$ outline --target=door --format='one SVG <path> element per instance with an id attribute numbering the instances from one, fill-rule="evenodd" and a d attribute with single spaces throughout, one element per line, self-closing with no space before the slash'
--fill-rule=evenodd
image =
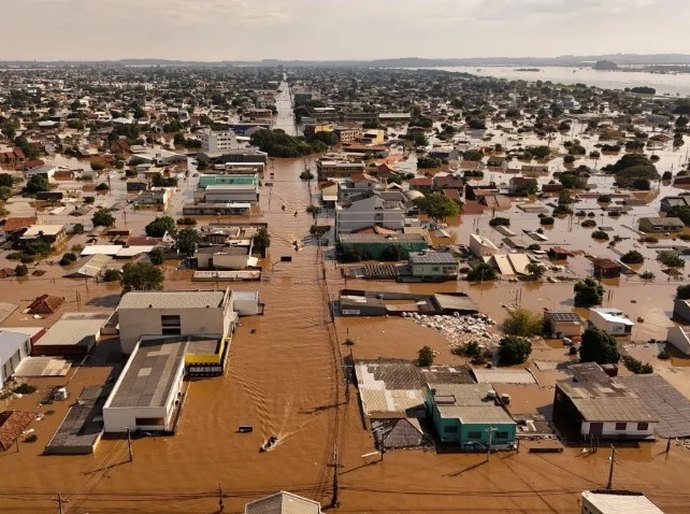
<path id="1" fill-rule="evenodd" d="M 602 435 L 603 431 L 603 423 L 591 423 L 590 425 L 590 429 L 589 434 L 594 436 L 598 435 Z"/>

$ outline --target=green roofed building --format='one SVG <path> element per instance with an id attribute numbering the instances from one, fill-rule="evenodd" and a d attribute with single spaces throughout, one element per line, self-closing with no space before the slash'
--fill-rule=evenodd
<path id="1" fill-rule="evenodd" d="M 259 179 L 257 174 L 239 174 L 217 175 L 207 174 L 209 175 L 201 175 L 199 179 L 198 188 L 206 189 L 208 186 L 217 185 L 250 185 L 259 186 Z"/>
<path id="2" fill-rule="evenodd" d="M 444 384 L 428 383 L 425 392 L 425 402 L 439 438 L 442 443 L 459 445 L 463 450 L 478 450 L 491 448 L 497 450 L 512 449 L 516 438 L 516 423 L 505 409 L 497 403 L 495 392 L 486 384 Z"/>

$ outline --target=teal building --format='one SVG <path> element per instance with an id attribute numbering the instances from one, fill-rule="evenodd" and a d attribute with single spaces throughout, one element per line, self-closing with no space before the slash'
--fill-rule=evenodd
<path id="1" fill-rule="evenodd" d="M 512 449 L 516 438 L 516 423 L 505 409 L 496 403 L 489 393 L 491 386 L 484 384 L 435 384 L 431 383 L 426 385 L 425 402 L 440 441 L 447 444 L 458 444 L 463 449 L 478 449 L 491 447 L 496 450 Z"/>
<path id="2" fill-rule="evenodd" d="M 222 175 L 206 174 L 199 177 L 198 187 L 204 189 L 212 185 L 250 185 L 259 186 L 259 179 L 257 174 L 232 174 Z"/>

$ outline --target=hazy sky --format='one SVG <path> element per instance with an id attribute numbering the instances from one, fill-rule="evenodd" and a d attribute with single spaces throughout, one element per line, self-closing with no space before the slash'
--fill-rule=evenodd
<path id="1" fill-rule="evenodd" d="M 3 21 L 0 31 L 0 60 L 159 58 L 199 60 L 250 60 L 266 58 L 293 59 L 362 59 L 396 57 L 554 56 L 563 54 L 644 53 L 690 53 L 690 39 L 687 34 L 690 17 L 690 0 L 161 0 L 0 0 L 0 11 Z"/>

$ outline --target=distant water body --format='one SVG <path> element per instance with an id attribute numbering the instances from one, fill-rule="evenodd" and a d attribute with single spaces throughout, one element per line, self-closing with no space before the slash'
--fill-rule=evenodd
<path id="1" fill-rule="evenodd" d="M 521 67 L 495 66 L 459 66 L 457 67 L 444 67 L 432 68 L 452 72 L 462 72 L 480 76 L 492 77 L 510 80 L 523 80 L 532 82 L 539 80 L 569 85 L 580 83 L 606 89 L 621 89 L 639 86 L 646 86 L 655 88 L 658 95 L 683 96 L 690 96 L 690 73 L 662 74 L 639 71 L 600 71 L 589 68 L 560 67 L 554 66 L 538 67 L 539 71 L 517 71 Z"/>

